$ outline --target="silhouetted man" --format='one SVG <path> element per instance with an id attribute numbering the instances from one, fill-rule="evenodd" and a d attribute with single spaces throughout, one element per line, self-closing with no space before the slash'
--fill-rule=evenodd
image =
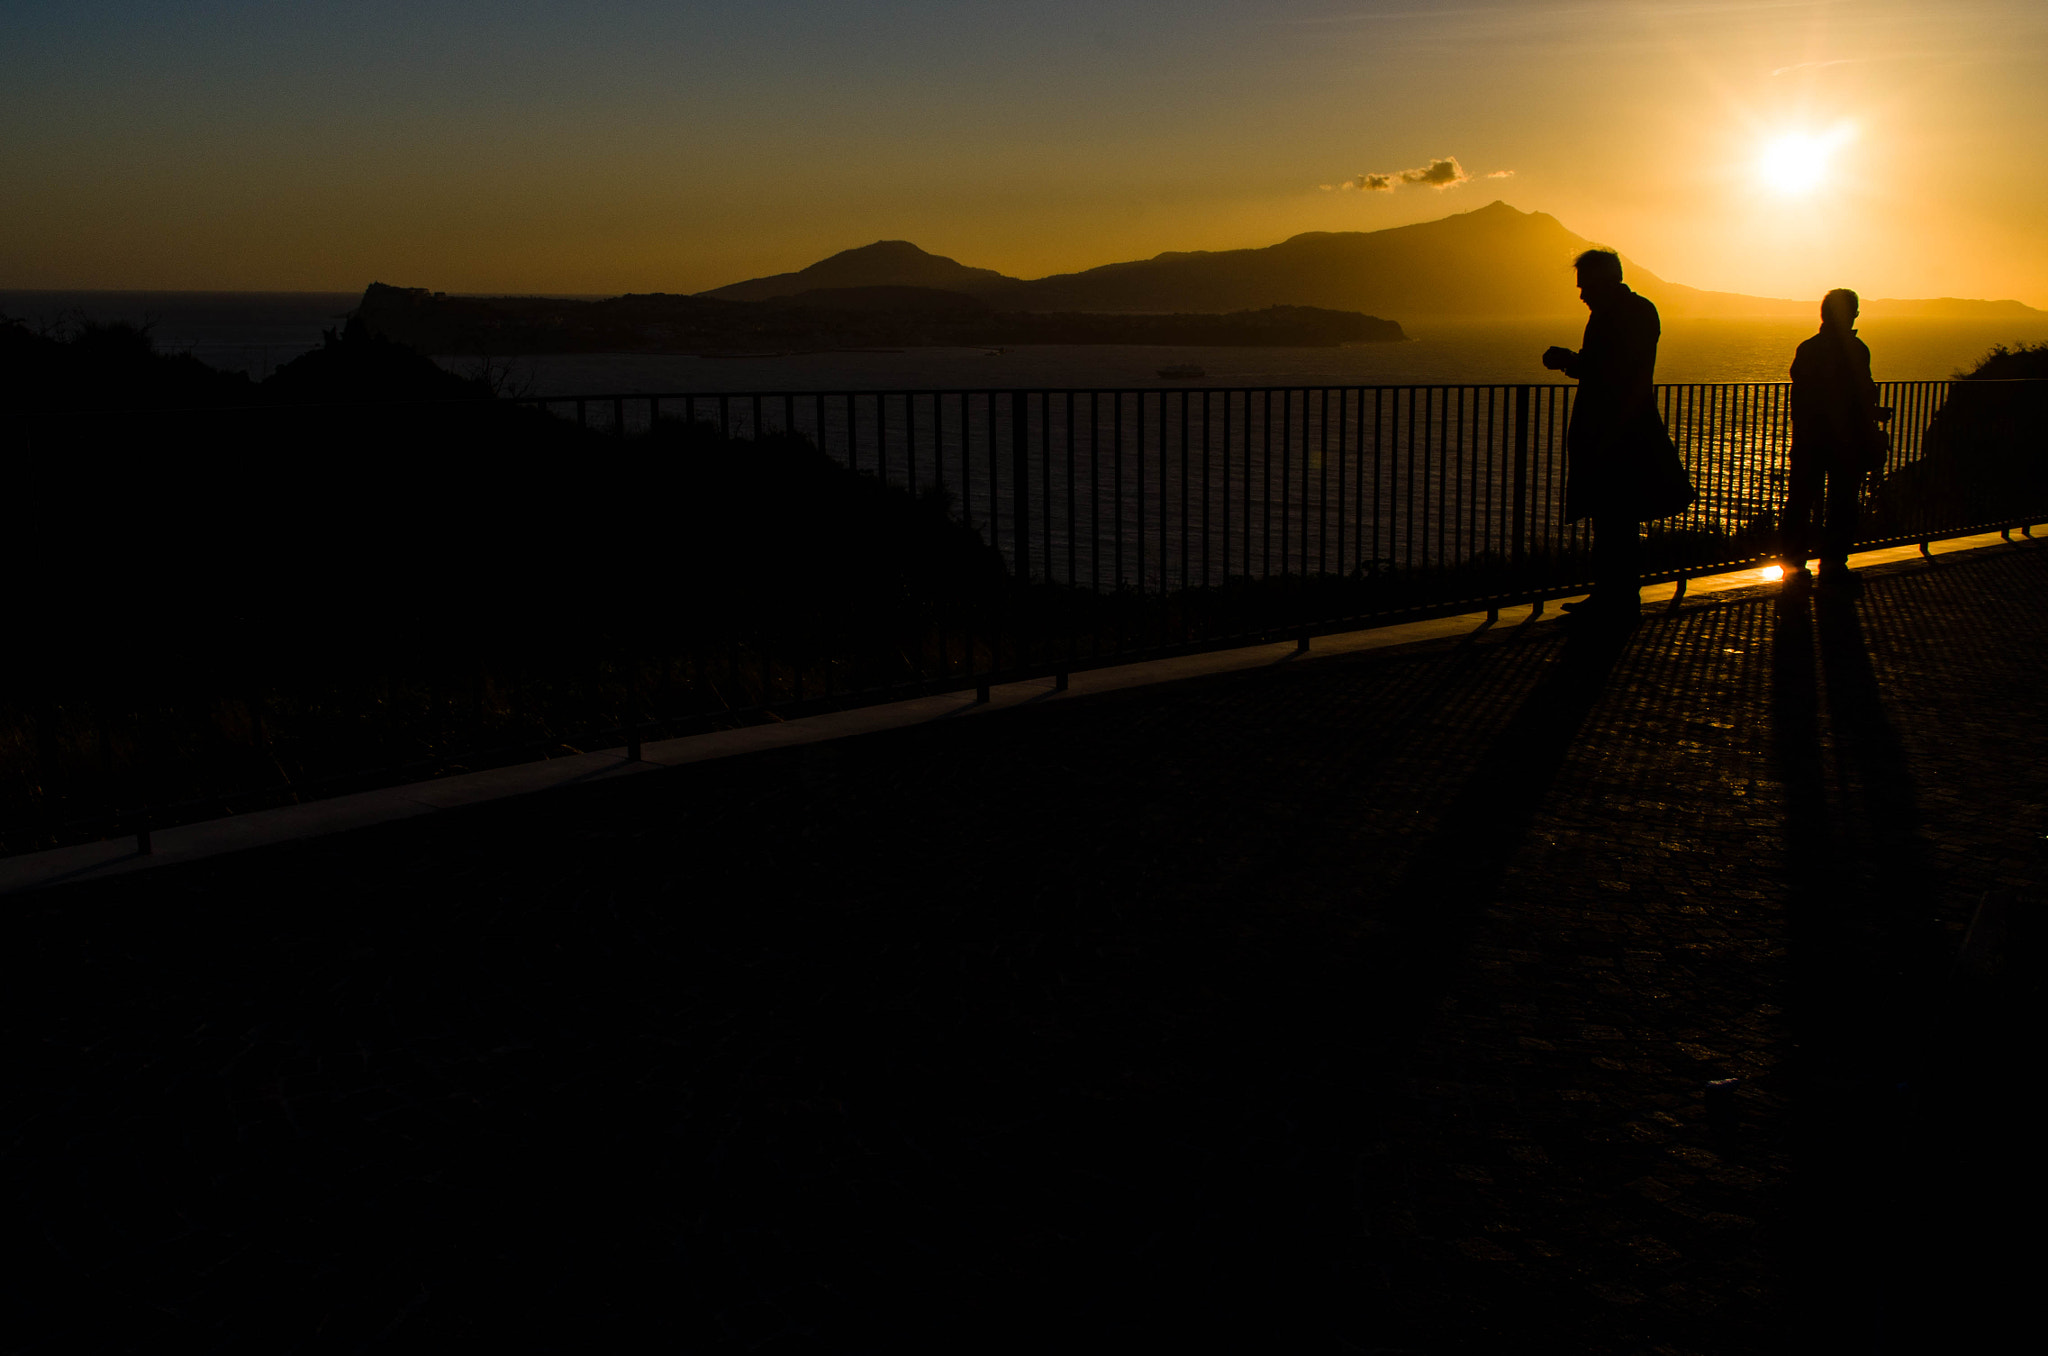
<path id="1" fill-rule="evenodd" d="M 1631 621 L 1639 617 L 1639 544 L 1641 464 L 1667 445 L 1652 388 L 1661 323 L 1655 306 L 1624 285 L 1621 261 L 1611 250 L 1587 250 L 1574 261 L 1580 293 L 1591 312 L 1579 352 L 1555 346 L 1543 353 L 1543 364 L 1580 382 L 1569 426 L 1565 519 L 1592 518 L 1594 594 L 1581 603 L 1564 605 L 1601 620 Z"/>
<path id="2" fill-rule="evenodd" d="M 1791 368 L 1793 432 L 1789 489 L 1784 517 L 1784 551 L 1788 586 L 1810 583 L 1805 561 L 1817 553 L 1821 564 L 1820 587 L 1854 593 L 1859 583 L 1845 566 L 1859 516 L 1859 490 L 1864 474 L 1881 463 L 1885 443 L 1877 425 L 1892 414 L 1878 406 L 1869 350 L 1854 331 L 1860 303 L 1854 291 L 1836 288 L 1822 299 L 1820 331 L 1799 345 Z"/>

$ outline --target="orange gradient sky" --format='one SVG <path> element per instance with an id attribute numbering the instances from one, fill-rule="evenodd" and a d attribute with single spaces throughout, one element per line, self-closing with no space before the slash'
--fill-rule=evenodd
<path id="1" fill-rule="evenodd" d="M 454 291 L 693 291 L 789 268 L 876 238 L 903 238 L 968 263 L 1029 277 L 1170 250 L 1266 245 L 1303 230 L 1374 230 L 1506 200 L 1622 250 L 1667 279 L 1700 287 L 1790 297 L 1848 284 L 1871 296 L 2012 297 L 2048 308 L 2048 6 L 2035 3 L 1359 3 L 1277 0 L 1267 3 L 744 3 L 265 3 L 15 0 L 0 61 L 0 288 L 357 289 L 373 279 Z M 1453 157 L 1467 179 L 1441 188 L 1398 176 Z"/>

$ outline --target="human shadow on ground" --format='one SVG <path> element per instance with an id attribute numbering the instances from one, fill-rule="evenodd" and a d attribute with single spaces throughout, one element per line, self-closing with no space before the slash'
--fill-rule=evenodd
<path id="1" fill-rule="evenodd" d="M 1788 1077 L 1793 1096 L 1790 1276 L 1811 1344 L 1896 1351 L 1928 1240 L 1911 1236 L 1896 1206 L 1908 1068 L 1928 1012 L 1928 963 L 1946 948 L 1928 920 L 1938 893 L 1908 751 L 1884 695 L 1858 601 L 1787 591 L 1774 604 L 1771 753 L 1784 796 L 1783 852 L 1793 900 L 1788 923 L 1793 955 L 1789 1016 L 1796 1039 Z"/>
<path id="2" fill-rule="evenodd" d="M 1499 896 L 1505 874 L 1528 838 L 1531 828 L 1631 649 L 1632 631 L 1610 625 L 1569 631 L 1552 662 L 1490 742 L 1436 818 L 1436 825 L 1383 894 L 1405 905 L 1387 911 L 1392 925 L 1380 941 L 1386 953 L 1401 958 L 1403 1001 L 1378 1012 L 1384 1067 L 1374 1073 L 1390 1089 L 1410 1086 L 1418 1043 L 1441 1012 L 1441 1002 L 1466 964 L 1476 924 Z M 1521 1282 L 1496 1272 L 1494 1306 L 1559 1333 L 1575 1330 L 1583 1317 L 1584 1298 Z M 1439 1351 L 1479 1349 L 1499 1335 L 1483 1325 L 1466 1329 L 1478 1315 L 1447 1312 L 1426 1299 L 1396 1330 L 1396 1340 Z M 1435 1254 L 1383 1237 L 1372 1251 L 1372 1262 L 1389 1292 L 1411 1300 L 1438 1290 Z"/>
<path id="3" fill-rule="evenodd" d="M 1570 633 L 1554 666 L 1538 682 L 1439 816 L 1437 829 L 1413 857 L 1390 894 L 1396 898 L 1433 901 L 1434 907 L 1403 910 L 1398 941 L 1419 988 L 1439 992 L 1462 957 L 1465 938 L 1478 913 L 1494 898 L 1500 879 L 1517 851 L 1630 644 L 1631 632 L 1609 626 Z M 1428 1020 L 1429 1012 L 1410 1004 L 1403 1012 L 1412 1032 Z"/>

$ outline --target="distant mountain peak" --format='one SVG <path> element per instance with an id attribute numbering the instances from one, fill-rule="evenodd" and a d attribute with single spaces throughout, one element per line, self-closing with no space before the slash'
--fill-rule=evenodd
<path id="1" fill-rule="evenodd" d="M 929 252 L 906 240 L 884 240 L 840 252 L 798 271 L 733 284 L 699 295 L 739 301 L 763 301 L 817 290 L 918 288 L 968 294 L 1006 312 L 1229 313 L 1279 306 L 1306 306 L 1411 320 L 1420 317 L 1583 319 L 1570 265 L 1574 255 L 1594 245 L 1545 212 L 1524 212 L 1501 199 L 1481 207 L 1429 221 L 1373 230 L 1302 232 L 1268 247 L 1178 251 L 1025 281 Z M 1708 292 L 1665 281 L 1624 255 L 1627 280 L 1673 318 L 1680 316 L 1807 316 L 1818 302 Z M 1940 301 L 1866 303 L 1887 314 L 2033 314 L 2016 303 Z"/>
<path id="2" fill-rule="evenodd" d="M 913 287 L 980 295 L 998 293 L 1021 285 L 1018 281 L 992 270 L 967 266 L 903 240 L 884 240 L 839 252 L 798 271 L 749 280 L 699 294 L 724 300 L 763 301 L 814 291 L 890 287 Z"/>
<path id="3" fill-rule="evenodd" d="M 820 263 L 851 259 L 898 260 L 907 258 L 922 259 L 937 259 L 947 263 L 957 262 L 942 256 L 933 254 L 906 240 L 880 240 L 867 245 L 840 251 Z"/>

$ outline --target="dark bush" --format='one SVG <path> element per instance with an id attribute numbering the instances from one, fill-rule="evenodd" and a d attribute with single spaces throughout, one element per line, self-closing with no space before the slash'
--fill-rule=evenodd
<path id="1" fill-rule="evenodd" d="M 0 745 L 11 749 L 0 826 L 41 804 L 43 820 L 121 792 L 123 762 L 150 764 L 151 804 L 404 762 L 617 727 L 627 712 L 701 718 L 831 679 L 841 689 L 916 679 L 937 638 L 975 630 L 1008 587 L 1001 559 L 941 503 L 844 469 L 802 438 L 731 439 L 708 427 L 664 422 L 647 435 L 616 439 L 508 401 L 352 324 L 260 385 L 152 352 L 142 331 L 84 329 L 59 337 L 0 326 L 0 341 L 59 395 L 15 421 L 12 517 L 0 556 L 12 584 L 14 640 L 0 664 Z"/>
<path id="2" fill-rule="evenodd" d="M 1995 348 L 1970 373 L 1958 375 L 1926 430 L 1922 454 L 1884 477 L 1873 498 L 1869 535 L 1887 537 L 1973 525 L 1998 526 L 2048 514 L 2048 379 L 2048 343 Z"/>

